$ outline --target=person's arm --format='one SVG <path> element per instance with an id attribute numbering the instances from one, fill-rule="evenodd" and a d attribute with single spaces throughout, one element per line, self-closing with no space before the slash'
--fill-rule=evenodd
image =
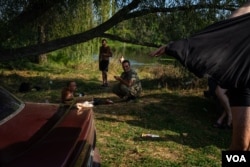
<path id="1" fill-rule="evenodd" d="M 107 46 L 106 51 L 106 53 L 103 53 L 103 56 L 107 57 L 105 58 L 112 57 L 112 53 L 111 50 L 109 46 Z"/>
<path id="2" fill-rule="evenodd" d="M 101 54 L 102 50 L 100 46 L 99 51 L 99 63 L 101 61 L 102 57 L 102 52 Z"/>
<path id="3" fill-rule="evenodd" d="M 128 80 L 124 80 L 124 79 L 118 76 L 114 76 L 115 79 L 121 83 L 127 86 L 127 87 L 131 87 L 133 83 L 133 80 L 132 79 Z"/>
<path id="4" fill-rule="evenodd" d="M 81 96 L 83 97 L 74 97 L 71 99 L 64 101 L 64 104 L 69 104 L 67 105 L 74 103 L 81 103 L 85 101 L 92 101 L 93 99 L 89 97 Z"/>
<path id="5" fill-rule="evenodd" d="M 229 18 L 233 18 L 239 16 L 250 12 L 250 1 L 247 2 L 239 8 L 237 10 L 233 11 L 231 15 L 230 14 Z"/>
<path id="6" fill-rule="evenodd" d="M 81 97 L 74 97 L 74 101 L 78 103 L 78 102 L 91 101 L 93 99 L 83 96 Z"/>
<path id="7" fill-rule="evenodd" d="M 131 87 L 134 83 L 134 82 L 136 79 L 134 77 L 133 72 L 131 72 L 128 74 L 130 75 L 125 78 L 127 79 L 124 79 L 124 73 L 122 73 L 120 77 L 116 76 L 115 77 L 116 80 L 119 81 L 121 82 L 119 83 L 126 85 L 127 87 Z"/>
<path id="8" fill-rule="evenodd" d="M 149 56 L 153 57 L 157 57 L 162 55 L 165 54 L 165 51 L 167 47 L 167 45 L 163 46 L 162 46 L 149 54 Z"/>
<path id="9" fill-rule="evenodd" d="M 62 93 L 61 97 L 62 103 L 70 105 L 71 104 L 72 104 L 74 99 L 73 98 L 72 94 L 67 90 L 63 90 Z"/>
<path id="10" fill-rule="evenodd" d="M 108 53 L 108 57 L 112 57 L 112 52 L 109 46 L 108 47 L 108 51 L 107 55 Z"/>

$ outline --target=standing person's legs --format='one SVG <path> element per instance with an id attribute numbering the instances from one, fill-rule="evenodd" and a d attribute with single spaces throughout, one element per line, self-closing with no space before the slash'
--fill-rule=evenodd
<path id="1" fill-rule="evenodd" d="M 246 151 L 250 151 L 250 89 L 248 88 L 235 88 L 229 90 L 229 96 L 232 114 L 233 122 L 233 127 L 232 142 L 230 148 L 230 150 L 237 151 L 241 151 L 239 150 Z"/>
<path id="2" fill-rule="evenodd" d="M 223 122 L 227 115 L 226 111 L 224 110 L 220 116 L 217 120 L 215 124 L 213 126 L 217 128 L 223 128 Z"/>
<path id="3" fill-rule="evenodd" d="M 104 74 L 104 69 L 103 60 L 99 61 L 99 70 L 101 71 L 102 75 L 102 85 L 104 85 L 104 76 L 103 72 Z"/>
<path id="4" fill-rule="evenodd" d="M 104 86 L 108 86 L 108 76 L 107 76 L 109 64 L 109 60 L 103 60 L 103 84 Z"/>
<path id="5" fill-rule="evenodd" d="M 102 71 L 102 75 L 103 85 L 106 86 L 107 82 L 107 71 L 103 70 L 105 71 Z"/>
<path id="6" fill-rule="evenodd" d="M 249 148 L 250 150 L 250 107 L 245 107 L 238 106 L 234 107 L 231 107 L 233 122 L 233 129 L 232 140 L 231 145 L 229 150 L 234 151 L 241 151 L 239 150 L 246 151 L 250 151 Z"/>
<path id="7" fill-rule="evenodd" d="M 227 125 L 230 126 L 231 126 L 232 120 L 232 116 L 229 100 L 228 96 L 226 95 L 227 89 L 222 89 L 218 84 L 215 90 L 215 93 L 220 102 L 220 103 L 223 107 L 224 111 L 221 116 L 217 121 L 217 123 L 221 124 L 224 118 L 227 116 Z"/>
<path id="8" fill-rule="evenodd" d="M 108 70 L 109 62 L 108 60 L 101 60 L 100 63 L 99 68 L 102 72 L 102 84 L 103 82 L 102 86 L 108 86 L 107 75 Z"/>

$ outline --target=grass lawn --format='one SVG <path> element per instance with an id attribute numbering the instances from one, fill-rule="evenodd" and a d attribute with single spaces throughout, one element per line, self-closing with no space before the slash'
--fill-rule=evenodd
<path id="1" fill-rule="evenodd" d="M 101 155 L 103 167 L 189 167 L 217 167 L 221 166 L 221 151 L 227 149 L 230 143 L 231 137 L 231 130 L 214 129 L 212 125 L 219 116 L 215 103 L 212 99 L 208 99 L 203 96 L 203 92 L 207 87 L 195 86 L 191 88 L 177 87 L 171 87 L 174 82 L 179 83 L 183 81 L 176 75 L 167 79 L 169 87 L 159 88 L 158 82 L 156 76 L 157 72 L 145 68 L 142 70 L 138 69 L 144 90 L 141 98 L 137 101 L 128 103 L 119 101 L 119 98 L 114 95 L 110 92 L 110 88 L 101 88 L 100 73 L 96 64 L 87 66 L 83 69 L 47 68 L 41 67 L 31 70 L 13 70 L 2 69 L 0 74 L 1 80 L 1 84 L 22 99 L 28 101 L 44 102 L 48 100 L 53 103 L 59 102 L 61 89 L 67 80 L 77 80 L 79 91 L 86 92 L 89 97 L 109 98 L 116 103 L 108 105 L 98 105 L 94 107 L 96 128 L 97 130 L 97 145 Z M 26 93 L 18 93 L 18 87 L 22 81 L 27 81 L 33 84 L 38 84 L 42 86 L 43 90 L 39 91 L 33 91 Z M 109 72 L 110 82 L 111 86 L 115 81 L 111 78 L 115 74 L 120 73 L 121 69 L 115 70 Z M 147 133 L 159 135 L 161 137 L 153 138 L 146 138 L 141 137 L 141 133 Z M 169 76 L 173 74 L 170 70 Z"/>
<path id="2" fill-rule="evenodd" d="M 156 166 L 162 167 L 169 166 L 198 166 L 205 166 L 209 167 L 214 166 L 221 166 L 221 151 L 227 149 L 229 145 L 231 131 L 215 129 L 211 126 L 218 116 L 215 110 L 215 104 L 202 96 L 202 90 L 178 90 L 174 91 L 154 90 L 145 90 L 143 95 L 140 100 L 134 103 L 116 103 L 112 105 L 100 106 L 95 106 L 96 123 L 98 135 L 98 145 L 102 156 L 103 166 L 117 166 L 126 167 L 149 166 L 147 167 Z M 160 138 L 141 138 L 142 133 L 158 134 Z"/>

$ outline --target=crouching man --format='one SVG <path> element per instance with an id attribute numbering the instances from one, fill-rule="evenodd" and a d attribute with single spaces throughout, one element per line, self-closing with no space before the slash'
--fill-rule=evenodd
<path id="1" fill-rule="evenodd" d="M 122 67 L 124 71 L 125 72 L 122 72 L 121 76 L 114 76 L 115 79 L 119 82 L 113 86 L 112 91 L 114 93 L 120 97 L 121 98 L 126 100 L 127 101 L 134 100 L 140 96 L 142 89 L 141 83 L 139 78 L 136 72 L 132 69 L 131 69 L 129 60 L 124 60 L 122 63 Z"/>

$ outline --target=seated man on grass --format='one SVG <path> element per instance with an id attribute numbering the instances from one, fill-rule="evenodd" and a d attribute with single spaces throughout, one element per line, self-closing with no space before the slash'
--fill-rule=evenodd
<path id="1" fill-rule="evenodd" d="M 74 103 L 81 102 L 85 100 L 87 100 L 83 97 L 75 97 L 75 93 L 77 89 L 77 85 L 75 81 L 69 81 L 68 83 L 67 81 L 66 87 L 63 88 L 61 94 L 61 101 L 63 104 L 70 105 L 74 102 Z"/>
<path id="2" fill-rule="evenodd" d="M 124 60 L 123 62 L 122 60 L 122 67 L 124 71 L 125 72 L 122 72 L 121 76 L 114 76 L 114 78 L 120 83 L 115 84 L 112 89 L 112 92 L 119 96 L 119 97 L 124 99 L 127 101 L 134 100 L 138 97 L 140 96 L 142 89 L 141 83 L 139 78 L 136 72 L 130 67 L 130 63 L 128 60 Z"/>

